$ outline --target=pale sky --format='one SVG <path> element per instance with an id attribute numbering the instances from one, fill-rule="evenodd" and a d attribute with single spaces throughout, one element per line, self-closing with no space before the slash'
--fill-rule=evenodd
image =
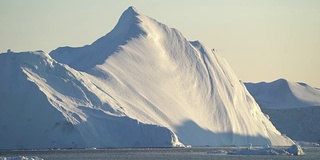
<path id="1" fill-rule="evenodd" d="M 62 46 L 81 46 L 89 44 L 109 32 L 116 24 L 122 12 L 132 5 L 142 13 L 147 15 L 170 27 L 178 29 L 188 40 L 199 40 L 207 46 L 216 49 L 226 59 L 240 79 L 247 82 L 271 81 L 282 78 L 292 81 L 303 82 L 315 87 L 320 87 L 320 0 L 192 0 L 157 0 L 127 0 L 115 1 L 99 0 L 0 0 L 0 52 L 6 52 L 8 48 L 15 52 L 22 51 L 42 50 L 48 52 Z"/>

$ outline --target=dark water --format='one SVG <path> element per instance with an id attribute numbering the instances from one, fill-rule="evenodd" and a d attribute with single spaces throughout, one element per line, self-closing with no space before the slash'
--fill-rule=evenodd
<path id="1" fill-rule="evenodd" d="M 257 159 L 262 160 L 266 159 L 269 160 L 283 160 L 288 159 L 292 160 L 297 159 L 320 159 L 320 147 L 316 148 L 303 148 L 306 155 L 302 156 L 295 156 L 273 155 L 224 155 L 211 152 L 213 151 L 224 150 L 228 151 L 236 148 L 220 148 L 214 147 L 216 148 L 163 148 L 141 149 L 115 149 L 81 150 L 50 150 L 28 151 L 0 151 L 0 157 L 15 157 L 19 156 L 36 157 L 42 158 L 46 160 L 111 160 L 138 160 L 142 159 L 163 160 L 173 159 L 174 160 L 212 160 L 216 159 L 223 160 Z"/>

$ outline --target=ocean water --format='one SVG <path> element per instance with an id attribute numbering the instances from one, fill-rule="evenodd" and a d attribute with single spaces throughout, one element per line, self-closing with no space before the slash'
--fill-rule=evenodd
<path id="1" fill-rule="evenodd" d="M 22 156 L 29 157 L 36 157 L 41 158 L 47 160 L 139 160 L 143 159 L 145 160 L 149 159 L 154 160 L 199 160 L 239 160 L 254 159 L 265 160 L 263 159 L 272 160 L 284 160 L 288 159 L 292 160 L 297 159 L 320 159 L 320 147 L 307 148 L 303 148 L 306 155 L 300 156 L 276 155 L 227 155 L 219 151 L 228 151 L 236 149 L 234 148 L 228 148 L 208 147 L 206 148 L 166 148 L 134 149 L 103 149 L 91 150 L 81 149 L 73 150 L 69 149 L 65 150 L 47 150 L 25 151 L 11 151 L 13 150 L 0 151 L 0 159 L 6 157 L 15 157 L 16 159 L 20 159 L 16 157 Z"/>

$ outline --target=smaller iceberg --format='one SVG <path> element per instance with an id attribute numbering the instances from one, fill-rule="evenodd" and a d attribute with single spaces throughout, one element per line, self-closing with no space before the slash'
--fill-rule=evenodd
<path id="1" fill-rule="evenodd" d="M 305 154 L 302 149 L 301 146 L 295 144 L 290 147 L 289 148 L 287 151 L 293 155 L 304 155 Z"/>
<path id="2" fill-rule="evenodd" d="M 301 147 L 301 146 L 295 144 L 293 145 L 287 149 L 280 149 L 268 147 L 264 148 L 253 148 L 251 145 L 247 148 L 236 150 L 235 150 L 228 152 L 228 154 L 237 155 L 304 155 L 304 153 Z"/>

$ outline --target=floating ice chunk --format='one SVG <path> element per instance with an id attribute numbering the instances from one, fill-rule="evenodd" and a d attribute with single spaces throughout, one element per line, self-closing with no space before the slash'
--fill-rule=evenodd
<path id="1" fill-rule="evenodd" d="M 291 154 L 296 155 L 304 155 L 305 154 L 302 149 L 301 146 L 295 144 L 293 145 L 290 147 L 289 147 L 287 151 Z"/>
<path id="2" fill-rule="evenodd" d="M 290 155 L 290 153 L 289 153 L 285 150 L 270 148 L 247 148 L 238 150 L 231 151 L 227 154 L 242 155 Z"/>
<path id="3" fill-rule="evenodd" d="M 186 148 L 191 148 L 193 146 L 189 145 L 186 145 Z"/>
<path id="4" fill-rule="evenodd" d="M 241 155 L 304 155 L 304 153 L 302 149 L 299 145 L 293 144 L 295 145 L 293 145 L 287 149 L 280 149 L 268 147 L 269 148 L 254 148 L 251 146 L 250 146 L 247 148 L 236 150 L 235 150 L 228 152 L 228 154 Z"/>
<path id="5" fill-rule="evenodd" d="M 22 156 L 18 156 L 16 157 L 0 157 L 0 160 L 45 160 L 42 158 L 36 157 Z"/>
<path id="6" fill-rule="evenodd" d="M 226 155 L 229 153 L 225 150 L 215 150 L 207 152 L 208 154 L 221 155 Z"/>

